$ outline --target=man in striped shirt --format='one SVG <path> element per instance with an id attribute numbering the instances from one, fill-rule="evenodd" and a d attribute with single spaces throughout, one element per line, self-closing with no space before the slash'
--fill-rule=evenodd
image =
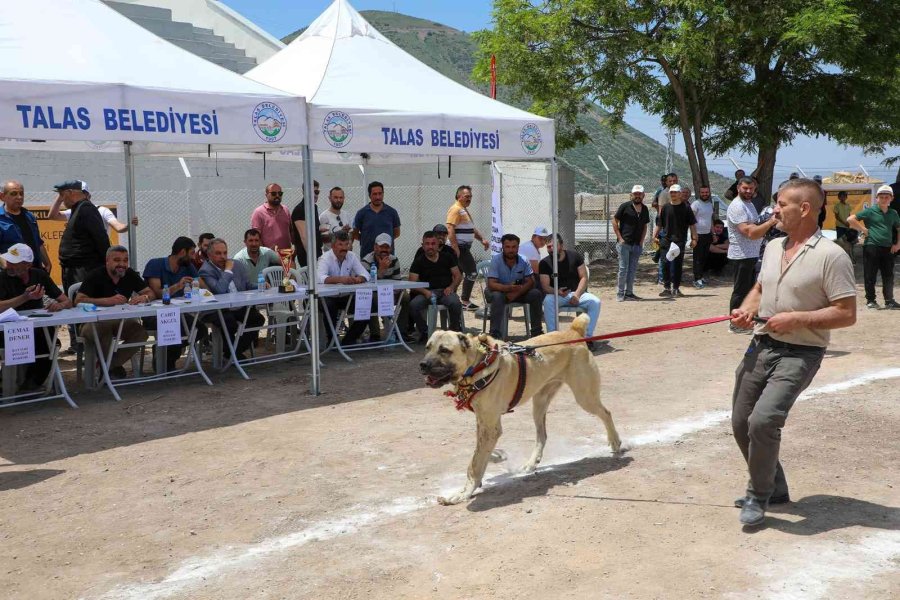
<path id="1" fill-rule="evenodd" d="M 479 307 L 470 301 L 471 295 L 477 275 L 476 262 L 471 252 L 471 247 L 474 241 L 478 240 L 483 246 L 486 251 L 489 247 L 489 242 L 475 226 L 468 209 L 472 199 L 472 191 L 469 185 L 461 185 L 456 192 L 456 201 L 448 211 L 446 221 L 449 234 L 449 244 L 458 257 L 459 267 L 465 276 L 463 284 L 461 298 L 463 309 L 474 311 Z"/>

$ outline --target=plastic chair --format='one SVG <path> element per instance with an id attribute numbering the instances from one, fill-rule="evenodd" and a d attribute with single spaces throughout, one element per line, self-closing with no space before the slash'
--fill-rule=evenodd
<path id="1" fill-rule="evenodd" d="M 487 330 L 487 322 L 490 317 L 489 310 L 490 310 L 489 293 L 487 286 L 488 277 L 487 277 L 491 262 L 489 259 L 478 263 L 476 267 L 478 275 L 482 278 L 482 283 L 481 287 L 483 296 L 485 300 L 485 304 L 482 315 L 482 334 Z M 523 308 L 526 331 L 530 333 L 531 329 L 530 313 L 528 305 L 520 302 L 508 302 L 505 307 L 505 313 L 501 323 L 501 339 L 506 340 L 508 336 L 508 322 L 512 315 L 513 308 Z"/>
<path id="2" fill-rule="evenodd" d="M 287 302 L 274 302 L 267 306 L 267 317 L 277 323 L 284 323 L 295 315 Z M 266 267 L 262 272 L 268 284 L 272 287 L 278 287 L 283 279 L 283 268 L 279 266 Z M 307 267 L 290 269 L 290 276 L 302 287 L 306 287 L 308 283 L 308 271 Z M 286 346 L 286 327 L 274 328 L 275 347 L 277 352 L 283 352 Z M 301 317 L 308 308 L 307 301 L 303 301 L 300 306 L 300 313 Z"/>

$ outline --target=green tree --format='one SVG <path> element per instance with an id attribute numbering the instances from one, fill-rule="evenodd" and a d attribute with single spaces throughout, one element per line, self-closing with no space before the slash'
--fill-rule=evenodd
<path id="1" fill-rule="evenodd" d="M 900 34 L 885 23 L 896 23 L 900 15 L 900 2 L 861 0 L 658 0 L 630 0 L 494 0 L 494 30 L 478 33 L 480 52 L 474 75 L 485 80 L 490 55 L 497 55 L 499 81 L 532 100 L 532 110 L 556 117 L 560 124 L 559 144 L 564 148 L 584 139 L 574 118 L 591 102 L 611 110 L 613 122 L 620 121 L 628 104 L 635 103 L 681 130 L 695 185 L 708 182 L 705 153 L 723 154 L 734 149 L 757 154 L 756 174 L 764 192 L 770 191 L 778 148 L 801 134 L 866 138 L 876 128 L 864 125 L 864 113 L 875 103 L 887 114 L 887 102 L 873 84 L 895 74 L 900 54 Z"/>

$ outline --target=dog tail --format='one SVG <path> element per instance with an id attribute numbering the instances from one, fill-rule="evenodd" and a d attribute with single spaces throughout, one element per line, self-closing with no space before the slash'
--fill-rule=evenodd
<path id="1" fill-rule="evenodd" d="M 585 313 L 583 313 L 574 319 L 571 325 L 571 330 L 577 333 L 581 337 L 585 336 L 587 326 L 589 322 L 589 316 Z"/>

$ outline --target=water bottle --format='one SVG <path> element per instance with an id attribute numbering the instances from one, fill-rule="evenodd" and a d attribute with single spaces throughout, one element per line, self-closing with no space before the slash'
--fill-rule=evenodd
<path id="1" fill-rule="evenodd" d="M 259 293 L 265 292 L 266 288 L 266 282 L 265 277 L 262 272 L 259 272 L 257 280 L 257 288 Z"/>
<path id="2" fill-rule="evenodd" d="M 81 303 L 78 305 L 83 311 L 88 312 L 93 312 L 98 310 L 98 308 L 95 304 L 89 303 Z"/>
<path id="3" fill-rule="evenodd" d="M 171 298 L 169 289 L 168 285 L 164 285 L 166 286 L 163 286 L 162 301 L 164 305 L 170 305 L 171 301 Z"/>
<path id="4" fill-rule="evenodd" d="M 192 301 L 200 302 L 202 294 L 198 278 L 194 278 L 192 286 Z"/>
<path id="5" fill-rule="evenodd" d="M 375 281 L 377 280 L 377 274 L 378 270 L 376 262 L 373 262 L 370 266 L 370 281 L 374 282 Z M 377 260 L 373 256 L 373 261 Z"/>
<path id="6" fill-rule="evenodd" d="M 185 281 L 183 292 L 183 296 L 186 302 L 190 303 L 192 298 L 192 284 L 191 280 Z"/>
<path id="7" fill-rule="evenodd" d="M 437 296 L 435 291 L 432 291 L 430 301 L 432 306 L 436 306 L 437 304 Z"/>

